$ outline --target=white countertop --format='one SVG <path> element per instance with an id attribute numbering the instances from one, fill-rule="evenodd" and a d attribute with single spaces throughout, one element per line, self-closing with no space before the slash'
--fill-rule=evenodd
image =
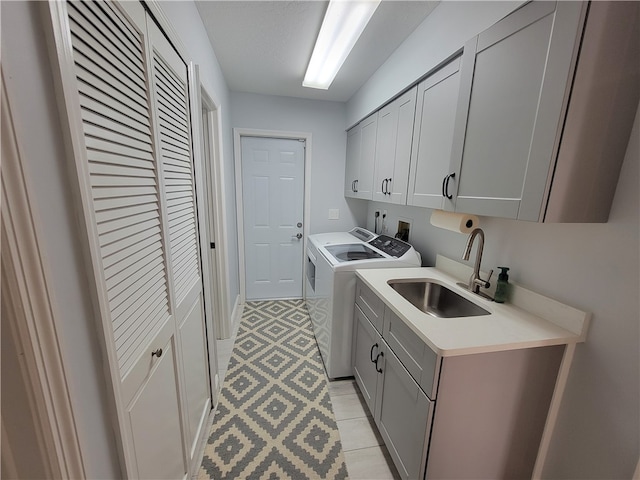
<path id="1" fill-rule="evenodd" d="M 589 314 L 577 310 L 513 285 L 512 303 L 500 304 L 487 300 L 456 285 L 459 279 L 434 267 L 416 268 L 390 268 L 358 270 L 357 276 L 376 293 L 392 311 L 398 315 L 431 349 L 442 357 L 583 342 L 585 338 Z M 490 315 L 470 317 L 438 318 L 422 312 L 386 283 L 393 279 L 434 279 L 488 311 Z M 514 304 L 518 302 L 530 307 L 528 312 Z"/>

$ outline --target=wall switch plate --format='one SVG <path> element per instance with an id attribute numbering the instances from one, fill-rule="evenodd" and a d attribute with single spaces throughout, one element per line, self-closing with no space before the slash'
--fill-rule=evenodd
<path id="1" fill-rule="evenodd" d="M 331 220 L 335 220 L 339 219 L 339 209 L 329 209 L 328 212 L 328 219 Z"/>

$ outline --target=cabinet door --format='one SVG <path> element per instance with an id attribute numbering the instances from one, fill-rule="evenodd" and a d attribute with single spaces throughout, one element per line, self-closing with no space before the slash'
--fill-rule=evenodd
<path id="1" fill-rule="evenodd" d="M 357 198 L 371 200 L 372 198 L 375 155 L 376 143 L 378 111 L 361 122 L 361 138 L 360 155 L 358 165 L 358 174 L 356 186 L 357 194 Z"/>
<path id="2" fill-rule="evenodd" d="M 406 199 L 414 121 L 417 87 L 414 87 L 378 112 L 378 125 L 375 156 L 375 169 L 373 188 L 373 200 L 398 204 L 406 204 Z"/>
<path id="3" fill-rule="evenodd" d="M 453 209 L 452 204 L 443 195 L 443 180 L 451 173 L 450 166 L 456 113 L 460 83 L 460 69 L 461 59 L 459 56 L 418 85 L 416 114 L 413 135 L 407 204 L 417 206 L 441 209 Z"/>
<path id="4" fill-rule="evenodd" d="M 347 131 L 346 161 L 345 166 L 345 180 L 344 193 L 345 197 L 353 198 L 357 198 L 357 192 L 356 183 L 358 175 L 358 171 L 361 145 L 361 129 L 359 124 Z"/>
<path id="5" fill-rule="evenodd" d="M 538 220 L 551 162 L 556 150 L 583 19 L 584 2 L 531 2 L 508 16 L 467 43 L 461 73 L 461 92 L 457 115 L 452 164 L 456 172 L 457 191 L 455 201 L 455 211 L 527 220 Z"/>
<path id="6" fill-rule="evenodd" d="M 429 400 L 392 351 L 385 345 L 383 349 L 384 359 L 382 383 L 379 389 L 381 393 L 376 408 L 375 420 L 379 430 L 401 477 L 405 479 L 414 479 L 423 478 L 425 467 L 427 445 L 433 411 L 433 402 Z"/>
<path id="7" fill-rule="evenodd" d="M 382 340 L 380 335 L 362 312 L 356 304 L 354 312 L 354 325 L 352 355 L 352 364 L 354 377 L 371 413 L 375 412 L 375 403 L 378 380 L 380 375 L 376 368 L 375 360 L 381 350 Z"/>

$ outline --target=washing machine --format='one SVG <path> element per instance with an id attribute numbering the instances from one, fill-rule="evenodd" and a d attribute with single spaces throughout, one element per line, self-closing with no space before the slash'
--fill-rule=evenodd
<path id="1" fill-rule="evenodd" d="M 357 227 L 348 232 L 342 232 L 315 234 L 308 237 L 305 300 L 311 319 L 314 332 L 328 377 L 332 379 L 352 376 L 351 361 L 352 335 L 356 280 L 356 269 L 416 267 L 421 266 L 421 255 L 407 242 L 385 235 L 377 235 L 363 228 Z"/>

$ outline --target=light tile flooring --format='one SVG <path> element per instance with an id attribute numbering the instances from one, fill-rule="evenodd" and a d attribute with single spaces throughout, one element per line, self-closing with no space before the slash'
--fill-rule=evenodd
<path id="1" fill-rule="evenodd" d="M 329 392 L 340 435 L 348 472 L 350 480 L 398 480 L 400 477 L 383 442 L 353 379 L 329 381 Z M 224 340 L 217 340 L 218 370 L 220 381 L 223 381 L 232 352 L 239 323 L 235 327 L 231 338 Z"/>

